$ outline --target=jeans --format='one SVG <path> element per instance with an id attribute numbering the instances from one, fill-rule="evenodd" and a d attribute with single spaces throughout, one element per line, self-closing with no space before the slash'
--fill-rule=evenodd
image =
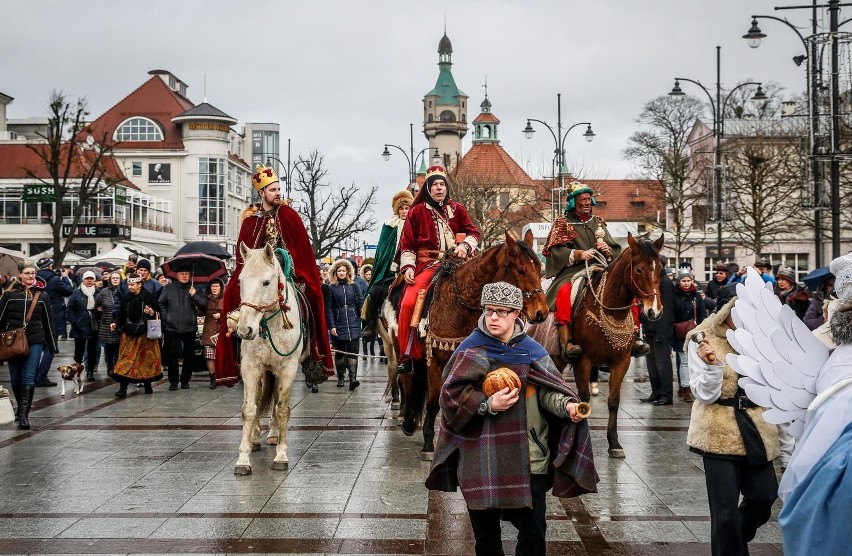
<path id="1" fill-rule="evenodd" d="M 682 387 L 689 387 L 688 357 L 688 355 L 686 352 L 686 346 L 684 346 L 683 351 L 679 352 L 678 371 L 679 382 Z"/>
<path id="2" fill-rule="evenodd" d="M 50 349 L 44 349 L 42 355 L 41 360 L 38 366 L 37 371 L 36 380 L 37 382 L 47 380 L 55 355 Z"/>
<path id="3" fill-rule="evenodd" d="M 25 357 L 8 361 L 10 376 L 10 381 L 13 387 L 26 386 L 34 386 L 35 384 L 37 370 L 44 347 L 43 343 L 29 344 L 29 354 Z"/>

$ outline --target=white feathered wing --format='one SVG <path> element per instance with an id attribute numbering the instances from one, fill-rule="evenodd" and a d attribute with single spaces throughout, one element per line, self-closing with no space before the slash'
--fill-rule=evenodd
<path id="1" fill-rule="evenodd" d="M 754 403 L 769 410 L 763 413 L 764 421 L 774 424 L 790 423 L 789 433 L 797 438 L 803 433 L 808 407 L 816 395 L 816 378 L 829 356 L 829 351 L 796 315 L 789 306 L 781 304 L 770 283 L 765 283 L 754 268 L 750 267 L 744 284 L 736 284 L 738 298 L 731 313 L 736 329 L 727 331 L 727 339 L 736 353 L 727 355 L 727 363 L 740 375 L 739 384 Z"/>

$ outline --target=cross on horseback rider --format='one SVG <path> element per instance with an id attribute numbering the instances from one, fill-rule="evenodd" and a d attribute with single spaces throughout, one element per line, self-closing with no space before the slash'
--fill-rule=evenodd
<path id="1" fill-rule="evenodd" d="M 466 209 L 459 203 L 450 199 L 447 174 L 442 166 L 432 166 L 427 171 L 424 187 L 420 190 L 409 211 L 400 241 L 400 270 L 407 284 L 399 312 L 398 325 L 400 349 L 402 353 L 398 372 L 409 373 L 412 369 L 412 362 L 423 358 L 422 347 L 417 337 L 417 323 L 422 315 L 418 314 L 430 282 L 439 265 L 439 261 L 449 255 L 463 259 L 472 255 L 478 245 L 481 234 L 471 220 Z"/>
<path id="2" fill-rule="evenodd" d="M 545 256 L 545 278 L 554 278 L 546 294 L 547 303 L 553 313 L 562 352 L 566 358 L 576 358 L 582 353 L 581 346 L 574 344 L 572 336 L 572 305 L 571 301 L 572 281 L 577 274 L 597 262 L 611 262 L 620 255 L 622 248 L 611 236 L 604 220 L 600 217 L 592 214 L 592 208 L 596 203 L 593 190 L 585 184 L 576 181 L 569 184 L 564 214 L 556 219 L 551 229 L 542 252 Z M 650 348 L 637 337 L 632 348 L 632 356 L 645 355 Z M 631 310 L 638 331 L 638 307 L 634 305 Z"/>
<path id="3" fill-rule="evenodd" d="M 296 286 L 305 296 L 309 313 L 311 350 L 308 359 L 301 365 L 307 380 L 316 392 L 316 385 L 332 374 L 333 362 L 327 335 L 323 297 L 314 253 L 303 222 L 296 211 L 291 208 L 289 200 L 282 200 L 279 180 L 272 168 L 258 165 L 251 181 L 262 201 L 244 210 L 237 244 L 245 243 L 246 247 L 255 249 L 270 245 L 274 248 L 284 248 L 292 255 Z M 233 344 L 228 335 L 228 319 L 221 319 L 219 340 L 216 347 L 216 384 L 232 386 L 238 379 L 239 370 Z M 236 267 L 223 293 L 222 312 L 226 315 L 240 306 L 240 294 L 239 277 L 244 265 L 243 256 L 238 248 L 236 256 Z"/>

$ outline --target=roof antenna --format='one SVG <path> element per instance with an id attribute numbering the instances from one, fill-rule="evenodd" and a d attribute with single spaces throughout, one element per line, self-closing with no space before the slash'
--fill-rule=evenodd
<path id="1" fill-rule="evenodd" d="M 488 90 L 487 77 L 487 73 L 485 76 L 485 80 L 483 86 L 483 87 L 485 91 L 485 97 L 487 100 L 488 96 L 488 93 L 487 88 Z"/>
<path id="2" fill-rule="evenodd" d="M 203 95 L 203 102 L 207 104 L 207 85 L 206 74 L 207 73 L 203 74 L 203 90 L 204 88 Z"/>

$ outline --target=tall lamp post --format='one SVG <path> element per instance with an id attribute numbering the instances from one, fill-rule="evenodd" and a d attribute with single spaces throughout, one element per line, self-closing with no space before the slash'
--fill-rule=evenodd
<path id="1" fill-rule="evenodd" d="M 812 5 L 775 7 L 776 10 L 812 9 L 812 35 L 806 38 L 788 20 L 773 16 L 753 15 L 751 27 L 743 37 L 751 48 L 759 47 L 762 39 L 766 37 L 757 24 L 757 19 L 765 19 L 777 21 L 786 25 L 795 32 L 805 47 L 809 60 L 808 68 L 809 72 L 808 89 L 811 127 L 810 134 L 814 181 L 815 229 L 816 267 L 822 266 L 822 244 L 820 218 L 820 196 L 819 159 L 823 154 L 817 138 L 819 131 L 819 105 L 818 100 L 820 60 L 817 55 L 817 41 L 821 38 L 817 28 L 817 8 L 828 8 L 829 14 L 830 65 L 831 79 L 830 91 L 831 99 L 830 106 L 831 134 L 829 151 L 832 231 L 832 258 L 840 257 L 840 168 L 839 164 L 841 119 L 840 111 L 838 31 L 841 26 L 851 21 L 849 18 L 839 23 L 839 7 L 852 5 L 835 0 L 828 0 L 827 4 L 818 5 L 817 0 L 813 0 Z M 794 61 L 799 60 L 797 64 L 801 63 L 801 57 L 796 57 Z"/>
<path id="2" fill-rule="evenodd" d="M 290 197 L 292 186 L 292 177 L 293 171 L 297 171 L 301 176 L 305 176 L 299 168 L 298 169 L 299 164 L 303 164 L 306 170 L 310 172 L 310 162 L 306 160 L 299 160 L 294 163 L 291 163 L 288 158 L 288 164 L 286 165 L 277 157 L 271 155 L 267 155 L 267 166 L 270 166 L 272 160 L 276 161 L 284 170 L 284 179 L 286 190 L 286 195 L 288 199 Z"/>
<path id="3" fill-rule="evenodd" d="M 533 121 L 543 125 L 550 131 L 555 143 L 554 157 L 558 171 L 558 186 L 561 204 L 561 196 L 563 189 L 564 183 L 563 183 L 565 163 L 565 141 L 569 132 L 575 128 L 585 124 L 587 128 L 583 135 L 587 142 L 591 142 L 594 138 L 595 134 L 592 130 L 590 122 L 578 122 L 573 124 L 563 133 L 562 129 L 563 127 L 561 115 L 561 93 L 557 93 L 557 122 L 556 129 L 544 121 L 533 118 L 527 118 L 527 124 L 523 131 L 524 134 L 527 139 L 532 139 L 535 129 L 530 125 Z"/>
<path id="4" fill-rule="evenodd" d="M 414 150 L 414 144 L 413 123 L 410 123 L 410 148 L 408 153 L 402 147 L 392 144 L 385 144 L 383 152 L 381 154 L 385 161 L 390 161 L 391 153 L 388 148 L 392 147 L 400 151 L 406 159 L 408 163 L 409 173 L 409 183 L 414 184 L 416 181 L 416 165 L 417 161 L 423 154 L 429 150 L 428 146 L 415 155 Z M 435 164 L 440 164 L 440 154 L 436 147 L 432 157 Z"/>
<path id="5" fill-rule="evenodd" d="M 710 90 L 698 81 L 682 77 L 675 77 L 675 85 L 668 94 L 675 100 L 682 100 L 685 95 L 680 86 L 680 80 L 697 85 L 708 96 L 713 114 L 714 160 L 714 177 L 715 217 L 717 224 L 717 250 L 716 259 L 722 259 L 722 225 L 723 215 L 722 188 L 722 159 L 721 140 L 724 134 L 724 113 L 728 102 L 736 90 L 748 85 L 757 85 L 757 90 L 752 100 L 763 100 L 767 99 L 760 82 L 745 82 L 738 85 L 729 91 L 723 101 L 720 75 L 721 65 L 721 46 L 716 46 L 716 77 L 715 100 Z"/>

